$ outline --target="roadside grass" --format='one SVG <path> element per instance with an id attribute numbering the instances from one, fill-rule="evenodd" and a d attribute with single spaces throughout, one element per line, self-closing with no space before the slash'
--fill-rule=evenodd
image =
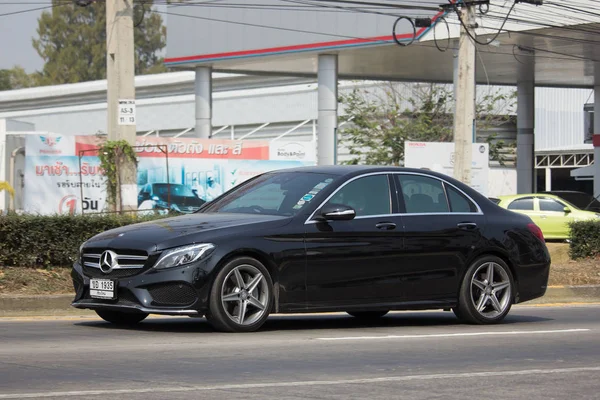
<path id="1" fill-rule="evenodd" d="M 31 295 L 54 294 L 73 294 L 73 289 L 70 275 L 71 267 L 36 268 L 10 267 L 0 267 L 0 295 Z M 552 263 L 549 281 L 549 285 L 555 286 L 562 285 L 600 285 L 600 259 L 590 259 L 574 261 L 570 260 L 568 253 L 569 245 L 565 243 L 547 243 L 552 259 Z"/>
<path id="2" fill-rule="evenodd" d="M 71 269 L 63 267 L 47 268 L 0 267 L 0 295 L 10 294 L 13 295 L 29 295 L 52 294 L 71 294 L 73 291 L 72 281 L 70 277 Z"/>

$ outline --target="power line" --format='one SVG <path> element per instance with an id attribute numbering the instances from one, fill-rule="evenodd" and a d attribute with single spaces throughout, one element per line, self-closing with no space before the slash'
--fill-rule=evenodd
<path id="1" fill-rule="evenodd" d="M 52 5 L 49 5 L 49 6 L 40 7 L 29 9 L 22 10 L 4 13 L 0 14 L 0 18 L 1 17 L 16 15 L 31 12 L 43 10 L 50 9 L 56 6 Z"/>

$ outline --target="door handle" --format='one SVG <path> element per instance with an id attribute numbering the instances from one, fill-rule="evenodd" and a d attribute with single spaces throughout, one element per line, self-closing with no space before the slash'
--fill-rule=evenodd
<path id="1" fill-rule="evenodd" d="M 541 215 L 540 217 L 541 219 L 545 219 L 548 217 L 545 215 Z"/>
<path id="2" fill-rule="evenodd" d="M 459 229 L 468 230 L 472 230 L 477 228 L 477 224 L 472 222 L 465 222 L 463 223 L 458 223 L 457 226 Z"/>
<path id="3" fill-rule="evenodd" d="M 392 230 L 396 228 L 396 224 L 395 223 L 387 222 L 383 222 L 376 224 L 376 226 L 377 229 L 386 230 Z"/>

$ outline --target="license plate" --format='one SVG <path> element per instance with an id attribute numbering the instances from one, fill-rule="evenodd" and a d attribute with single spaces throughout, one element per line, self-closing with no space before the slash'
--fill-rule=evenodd
<path id="1" fill-rule="evenodd" d="M 103 299 L 116 299 L 115 286 L 115 281 L 107 279 L 90 279 L 90 295 L 92 298 Z"/>

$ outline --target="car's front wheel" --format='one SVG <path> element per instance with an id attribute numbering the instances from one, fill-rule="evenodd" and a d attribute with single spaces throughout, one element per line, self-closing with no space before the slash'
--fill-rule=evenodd
<path id="1" fill-rule="evenodd" d="M 217 275 L 211 291 L 208 311 L 206 317 L 209 323 L 217 330 L 229 332 L 247 332 L 254 331 L 260 328 L 267 318 L 272 307 L 273 295 L 273 286 L 270 275 L 262 263 L 253 258 L 241 257 L 232 260 L 225 265 Z"/>
<path id="2" fill-rule="evenodd" d="M 95 310 L 98 316 L 99 316 L 104 320 L 111 323 L 119 325 L 133 325 L 138 323 L 145 319 L 149 315 L 146 313 L 129 313 L 110 310 Z"/>
<path id="3" fill-rule="evenodd" d="M 456 316 L 463 322 L 474 324 L 491 324 L 501 322 L 509 312 L 513 302 L 514 294 L 514 281 L 508 265 L 500 258 L 493 256 L 487 256 L 478 259 L 470 266 L 461 284 L 458 306 L 453 309 Z"/>

